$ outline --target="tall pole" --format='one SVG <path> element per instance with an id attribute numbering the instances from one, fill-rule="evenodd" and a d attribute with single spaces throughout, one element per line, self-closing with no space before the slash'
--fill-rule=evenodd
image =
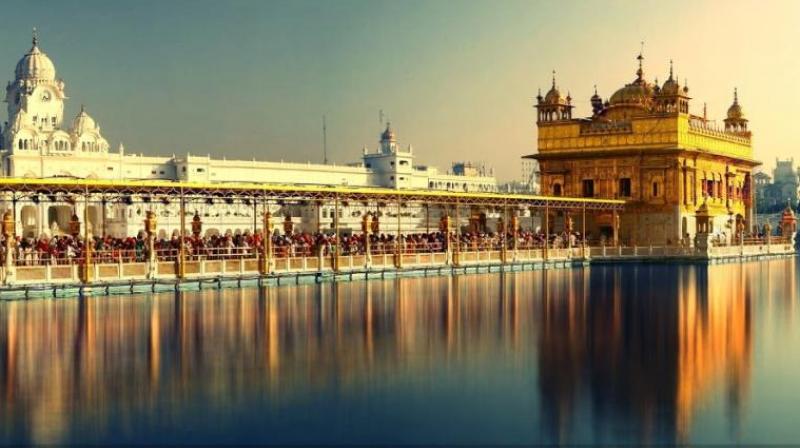
<path id="1" fill-rule="evenodd" d="M 328 165 L 327 144 L 327 135 L 326 116 L 324 115 L 322 116 L 323 138 L 323 148 L 324 164 Z"/>

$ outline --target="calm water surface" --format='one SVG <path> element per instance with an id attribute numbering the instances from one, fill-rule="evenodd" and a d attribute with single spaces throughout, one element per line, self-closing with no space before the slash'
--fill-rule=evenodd
<path id="1" fill-rule="evenodd" d="M 442 443 L 446 444 L 585 443 L 787 443 L 800 441 L 800 269 L 795 259 L 705 267 L 637 265 L 566 270 L 411 279 L 122 297 L 0 303 L 0 443 Z"/>

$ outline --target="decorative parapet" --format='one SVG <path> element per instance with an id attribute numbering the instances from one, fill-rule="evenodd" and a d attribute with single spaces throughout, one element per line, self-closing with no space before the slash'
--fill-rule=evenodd
<path id="1" fill-rule="evenodd" d="M 706 122 L 699 120 L 689 120 L 689 132 L 710 137 L 718 138 L 741 144 L 750 145 L 751 143 L 751 139 L 749 135 L 729 132 L 724 130 L 710 125 Z"/>
<path id="2" fill-rule="evenodd" d="M 592 121 L 581 123 L 580 130 L 581 135 L 613 134 L 628 133 L 632 133 L 633 131 L 632 122 L 625 120 L 627 121 L 611 121 L 607 122 L 603 121 Z"/>

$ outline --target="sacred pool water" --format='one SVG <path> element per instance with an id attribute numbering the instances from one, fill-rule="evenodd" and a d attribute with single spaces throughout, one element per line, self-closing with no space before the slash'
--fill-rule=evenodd
<path id="1" fill-rule="evenodd" d="M 0 443 L 295 443 L 384 444 L 645 443 L 791 443 L 800 439 L 800 290 L 800 269 L 795 259 L 709 266 L 647 265 L 636 264 L 502 274 L 485 274 L 233 290 L 211 290 L 170 294 L 0 302 Z"/>

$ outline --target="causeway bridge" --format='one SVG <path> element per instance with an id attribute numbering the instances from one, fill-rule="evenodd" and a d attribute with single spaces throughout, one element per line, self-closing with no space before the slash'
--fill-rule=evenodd
<path id="1" fill-rule="evenodd" d="M 205 183 L 162 181 L 120 181 L 61 178 L 41 179 L 0 178 L 0 196 L 4 203 L 0 299 L 87 294 L 129 293 L 178 289 L 329 281 L 407 275 L 428 275 L 544 269 L 596 263 L 637 262 L 712 262 L 795 255 L 794 238 L 767 234 L 761 238 L 731 238 L 726 241 L 714 241 L 705 234 L 699 244 L 656 245 L 619 241 L 619 213 L 624 212 L 625 201 L 513 194 L 283 185 L 248 183 Z M 60 241 L 69 244 L 64 251 L 42 249 L 20 250 L 22 237 L 17 233 L 19 207 L 46 201 L 74 208 L 67 232 Z M 202 234 L 203 221 L 195 206 L 217 202 L 238 203 L 252 210 L 252 226 L 237 246 L 229 243 L 208 248 Z M 290 216 L 280 221 L 280 212 L 288 205 L 307 207 L 333 206 L 331 228 L 319 229 L 315 240 L 285 245 L 286 236 L 297 232 Z M 136 236 L 107 236 L 105 222 L 88 226 L 92 204 L 104 207 L 115 204 L 139 205 L 145 209 Z M 159 204 L 176 207 L 178 224 L 170 239 L 159 238 Z M 402 231 L 401 218 L 407 209 L 425 210 L 424 229 L 417 234 Z M 599 217 L 612 224 L 611 233 L 598 240 L 585 237 L 587 217 Z M 364 209 L 360 229 L 341 229 L 341 209 Z"/>

